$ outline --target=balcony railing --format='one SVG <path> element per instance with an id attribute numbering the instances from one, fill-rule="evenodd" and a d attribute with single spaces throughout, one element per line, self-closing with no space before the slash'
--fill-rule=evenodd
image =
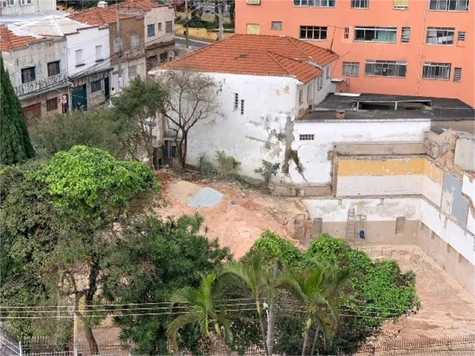
<path id="1" fill-rule="evenodd" d="M 16 94 L 21 97 L 33 93 L 51 89 L 66 82 L 66 76 L 63 72 L 59 74 L 42 79 L 37 80 L 22 84 L 16 87 L 15 90 Z"/>

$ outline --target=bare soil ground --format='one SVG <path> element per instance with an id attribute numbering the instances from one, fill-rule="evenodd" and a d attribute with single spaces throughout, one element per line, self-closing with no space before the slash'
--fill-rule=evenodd
<path id="1" fill-rule="evenodd" d="M 421 301 L 421 309 L 414 315 L 402 318 L 396 323 L 387 323 L 380 338 L 381 342 L 398 339 L 407 340 L 425 338 L 455 337 L 475 334 L 475 298 L 461 286 L 418 247 L 412 246 L 374 246 L 362 248 L 374 259 L 393 259 L 397 261 L 403 271 L 411 270 L 415 272 L 417 293 Z"/>
<path id="2" fill-rule="evenodd" d="M 205 223 L 208 228 L 207 237 L 212 238 L 218 237 L 222 246 L 228 246 L 237 258 L 245 254 L 262 232 L 268 229 L 274 231 L 298 244 L 293 238 L 293 220 L 296 215 L 306 213 L 305 207 L 295 199 L 273 197 L 257 191 L 240 188 L 239 185 L 220 181 L 212 181 L 206 180 L 189 182 L 178 179 L 166 172 L 159 175 L 159 179 L 162 184 L 164 198 L 168 204 L 156 211 L 162 216 L 176 216 L 198 213 L 205 218 Z M 403 271 L 412 270 L 416 273 L 416 287 L 422 306 L 417 314 L 402 318 L 396 323 L 388 322 L 378 340 L 380 342 L 426 338 L 448 338 L 475 334 L 475 298 L 465 290 L 416 246 L 372 246 L 363 248 L 372 258 L 395 259 Z M 191 208 L 186 205 L 187 200 L 202 188 L 208 186 L 224 194 L 221 203 L 211 208 Z M 94 331 L 100 341 L 117 341 L 118 328 L 101 328 Z M 232 206 L 231 201 L 237 203 Z"/>

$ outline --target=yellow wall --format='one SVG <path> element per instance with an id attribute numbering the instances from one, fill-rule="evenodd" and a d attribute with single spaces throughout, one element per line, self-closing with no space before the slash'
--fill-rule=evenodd
<path id="1" fill-rule="evenodd" d="M 424 158 L 399 158 L 397 159 L 387 159 L 383 160 L 367 159 L 354 159 L 346 160 L 341 158 L 338 162 L 338 176 L 378 176 L 401 175 L 426 175 L 434 181 L 439 182 L 443 182 L 443 171 L 432 163 L 432 162 Z"/>
<path id="2" fill-rule="evenodd" d="M 218 32 L 209 32 L 207 29 L 203 28 L 189 28 L 188 30 L 188 34 L 191 38 L 207 40 L 213 41 L 217 40 L 218 36 Z M 183 34 L 185 30 L 184 26 L 180 25 L 175 25 L 175 33 L 178 34 L 183 35 Z M 224 38 L 228 38 L 233 34 L 231 33 L 224 33 Z"/>

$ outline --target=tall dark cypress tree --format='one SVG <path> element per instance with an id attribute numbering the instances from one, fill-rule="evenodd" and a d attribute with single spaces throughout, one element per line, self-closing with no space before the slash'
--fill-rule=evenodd
<path id="1" fill-rule="evenodd" d="M 31 142 L 20 102 L 13 89 L 8 72 L 4 68 L 3 58 L 0 54 L 0 79 L 1 83 L 0 102 L 1 111 L 0 112 L 0 166 L 10 165 L 23 162 L 35 155 L 35 152 Z"/>

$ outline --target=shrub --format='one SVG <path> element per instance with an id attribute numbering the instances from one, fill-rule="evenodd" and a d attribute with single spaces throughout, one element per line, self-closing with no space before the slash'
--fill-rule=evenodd
<path id="1" fill-rule="evenodd" d="M 234 176 L 238 174 L 240 168 L 241 162 L 237 161 L 234 157 L 226 155 L 224 151 L 218 151 L 220 150 L 216 151 L 216 158 L 218 162 L 220 174 L 225 177 L 230 177 Z"/>
<path id="2" fill-rule="evenodd" d="M 213 166 L 211 162 L 207 159 L 206 155 L 202 155 L 199 159 L 199 168 L 203 176 L 211 176 L 211 175 L 213 171 Z"/>
<path id="3" fill-rule="evenodd" d="M 267 185 L 270 181 L 271 177 L 276 175 L 277 172 L 280 167 L 280 163 L 272 163 L 268 161 L 264 160 L 262 160 L 262 166 L 257 169 L 254 170 L 254 172 L 261 175 Z"/>

